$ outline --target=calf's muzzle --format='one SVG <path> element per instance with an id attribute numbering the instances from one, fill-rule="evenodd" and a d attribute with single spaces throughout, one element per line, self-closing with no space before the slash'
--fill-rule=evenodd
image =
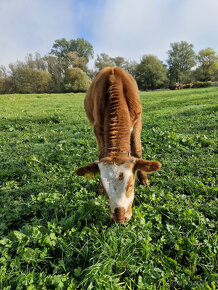
<path id="1" fill-rule="evenodd" d="M 114 222 L 117 223 L 122 223 L 126 221 L 125 215 L 125 211 L 124 207 L 117 207 L 116 209 L 115 207 L 114 214 L 111 215 L 113 216 L 111 216 Z"/>

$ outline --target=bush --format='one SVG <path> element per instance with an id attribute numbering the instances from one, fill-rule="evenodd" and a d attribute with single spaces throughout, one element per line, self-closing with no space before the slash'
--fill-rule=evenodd
<path id="1" fill-rule="evenodd" d="M 193 84 L 192 83 L 189 83 L 185 84 L 180 84 L 180 88 L 183 89 L 188 89 L 193 87 Z"/>
<path id="2" fill-rule="evenodd" d="M 167 75 L 167 71 L 165 66 L 163 64 L 156 56 L 150 55 L 144 55 L 141 61 L 136 67 L 135 74 L 135 78 L 137 82 L 138 86 L 140 90 L 150 90 L 159 89 L 165 87 L 166 87 L 166 83 L 168 83 Z"/>
<path id="3" fill-rule="evenodd" d="M 211 81 L 203 82 L 197 81 L 193 83 L 182 84 L 178 83 L 171 84 L 169 88 L 172 90 L 181 89 L 198 88 L 202 88 L 209 87 L 213 84 L 212 83 Z"/>
<path id="4" fill-rule="evenodd" d="M 193 83 L 193 88 L 199 88 L 208 87 L 212 85 L 212 82 L 210 81 L 203 82 L 197 81 Z"/>
<path id="5" fill-rule="evenodd" d="M 10 77 L 5 77 L 7 78 L 0 78 L 0 94 L 9 94 L 14 92 L 13 82 Z"/>
<path id="6" fill-rule="evenodd" d="M 14 79 L 15 91 L 18 93 L 42 93 L 51 92 L 52 83 L 52 79 L 51 74 L 45 71 L 32 69 L 28 68 L 21 68 L 17 69 L 14 75 Z"/>
<path id="7" fill-rule="evenodd" d="M 65 88 L 66 92 L 86 92 L 91 82 L 91 81 L 85 72 L 83 71 L 79 68 L 67 68 L 65 75 Z"/>

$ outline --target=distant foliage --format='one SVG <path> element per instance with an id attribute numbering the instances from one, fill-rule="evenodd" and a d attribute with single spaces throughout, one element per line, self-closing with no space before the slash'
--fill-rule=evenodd
<path id="1" fill-rule="evenodd" d="M 212 84 L 212 82 L 210 81 L 203 82 L 197 81 L 193 83 L 192 86 L 194 88 L 199 88 L 210 87 Z"/>
<path id="2" fill-rule="evenodd" d="M 66 70 L 65 79 L 65 90 L 68 92 L 86 92 L 91 82 L 89 78 L 85 72 L 84 72 L 79 68 L 69 68 Z"/>
<path id="3" fill-rule="evenodd" d="M 140 90 L 150 90 L 157 89 L 163 87 L 167 82 L 167 70 L 166 68 L 158 58 L 152 55 L 144 55 L 140 63 L 136 66 L 135 75 L 136 80 L 138 84 Z"/>
<path id="4" fill-rule="evenodd" d="M 215 51 L 211 48 L 208 48 L 201 50 L 196 57 L 199 67 L 196 69 L 195 76 L 196 79 L 202 81 L 207 81 L 214 80 L 216 72 L 217 70 L 218 72 L 218 56 Z"/>
<path id="5" fill-rule="evenodd" d="M 113 62 L 112 58 L 110 58 L 110 56 L 105 53 L 101 53 L 100 55 L 97 55 L 97 58 L 95 62 L 95 65 L 98 71 L 99 71 L 105 67 L 110 66 L 115 66 Z"/>
<path id="6" fill-rule="evenodd" d="M 195 47 L 185 41 L 176 42 L 170 44 L 171 48 L 168 52 L 167 66 L 154 55 L 145 55 L 138 64 L 135 60 L 128 60 L 121 56 L 112 57 L 105 53 L 97 54 L 93 69 L 88 69 L 88 63 L 94 56 L 94 50 L 92 44 L 82 38 L 72 39 L 68 40 L 64 38 L 53 41 L 51 52 L 42 57 L 37 51 L 34 55 L 28 53 L 24 61 L 18 61 L 15 63 L 10 63 L 7 68 L 0 65 L 0 94 L 23 93 L 45 93 L 49 92 L 60 93 L 72 91 L 86 91 L 91 78 L 93 80 L 97 72 L 104 68 L 109 66 L 113 67 L 117 66 L 120 67 L 132 75 L 136 80 L 140 90 L 150 90 L 166 88 L 172 89 L 198 87 L 204 87 L 206 81 L 218 81 L 218 54 L 211 48 L 207 48 L 200 50 L 196 55 L 193 49 Z M 77 77 L 70 77 L 72 69 L 79 72 Z M 197 83 L 202 81 L 204 84 Z"/>
<path id="7" fill-rule="evenodd" d="M 51 74 L 45 71 L 32 69 L 29 68 L 25 69 L 20 68 L 15 72 L 14 77 L 14 90 L 19 93 L 37 93 L 50 92 L 52 87 L 52 79 Z"/>
<path id="8" fill-rule="evenodd" d="M 193 45 L 186 42 L 186 41 L 183 41 L 179 42 L 171 43 L 171 50 L 168 51 L 168 58 L 167 60 L 169 77 L 171 83 L 176 82 L 180 83 L 184 81 L 191 70 L 195 65 L 196 64 L 195 59 L 195 53 L 193 49 Z"/>
<path id="9" fill-rule="evenodd" d="M 10 77 L 6 77 L 4 78 L 0 77 L 0 94 L 4 94 L 13 93 L 13 82 L 11 78 Z"/>
<path id="10" fill-rule="evenodd" d="M 136 65 L 138 64 L 134 61 L 128 61 L 124 58 L 119 56 L 117 57 L 111 57 L 107 54 L 106 53 L 102 53 L 97 55 L 97 58 L 95 62 L 95 66 L 97 70 L 98 71 L 99 71 L 104 68 L 109 66 L 113 67 L 117 66 L 120 67 L 125 70 L 129 73 L 134 77 L 135 77 Z"/>
<path id="11" fill-rule="evenodd" d="M 197 82 L 189 83 L 183 83 L 185 84 L 175 83 L 170 85 L 170 89 L 173 90 L 180 89 L 197 88 L 204 88 L 212 86 L 212 82 L 210 81 L 205 82 L 195 81 Z"/>
<path id="12" fill-rule="evenodd" d="M 46 71 L 48 71 L 51 75 L 52 76 L 53 92 L 61 92 L 63 91 L 64 83 L 63 85 L 64 72 L 62 64 L 60 60 L 59 59 L 55 57 L 50 55 L 47 55 L 43 58 L 46 64 Z"/>
<path id="13" fill-rule="evenodd" d="M 83 58 L 86 60 L 86 63 L 93 57 L 94 53 L 92 44 L 82 38 L 72 39 L 68 41 L 64 38 L 60 39 L 55 41 L 52 48 L 50 53 L 57 57 L 57 58 L 64 59 L 65 59 L 65 56 L 72 52 L 77 54 L 78 57 Z"/>
<path id="14" fill-rule="evenodd" d="M 180 84 L 179 88 L 186 89 L 192 88 L 193 87 L 193 83 L 188 83 L 186 84 Z"/>

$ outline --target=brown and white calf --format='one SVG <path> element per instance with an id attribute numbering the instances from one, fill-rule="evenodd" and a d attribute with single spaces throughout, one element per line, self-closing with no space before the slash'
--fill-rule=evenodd
<path id="1" fill-rule="evenodd" d="M 86 113 L 95 133 L 98 145 L 98 154 L 99 160 L 93 163 L 77 169 L 76 174 L 80 176 L 90 176 L 100 173 L 100 192 L 105 192 L 110 204 L 110 217 L 117 223 L 127 222 L 132 217 L 132 205 L 134 197 L 134 188 L 136 171 L 141 184 L 149 185 L 146 173 L 151 173 L 159 169 L 161 166 L 160 162 L 152 161 L 142 160 L 141 136 L 142 122 L 141 116 L 142 110 L 138 92 L 138 87 L 133 77 L 119 67 L 106 67 L 98 73 L 90 86 L 85 98 L 84 104 Z"/>

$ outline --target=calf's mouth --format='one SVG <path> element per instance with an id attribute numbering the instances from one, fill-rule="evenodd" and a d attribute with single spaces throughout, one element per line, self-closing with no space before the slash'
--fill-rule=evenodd
<path id="1" fill-rule="evenodd" d="M 114 213 L 110 212 L 110 216 L 112 220 L 116 223 L 122 224 L 123 223 L 128 222 L 131 217 L 132 216 L 126 215 L 126 211 L 125 211 L 124 207 L 117 207 L 116 209 L 115 207 Z"/>

